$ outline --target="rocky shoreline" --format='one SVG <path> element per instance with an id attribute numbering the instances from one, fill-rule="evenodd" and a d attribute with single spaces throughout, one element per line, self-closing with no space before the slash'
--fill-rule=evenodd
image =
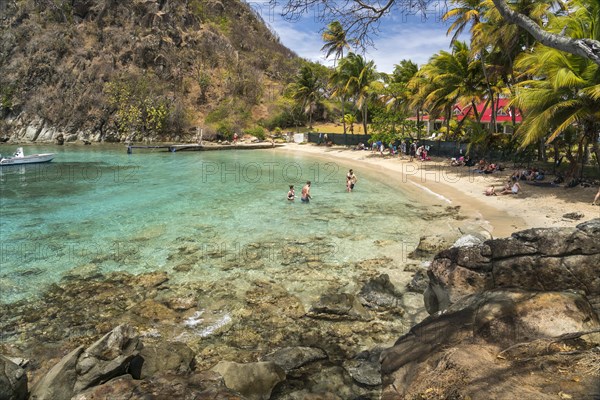
<path id="1" fill-rule="evenodd" d="M 170 398 L 218 399 L 427 399 L 598 398 L 599 392 L 600 341 L 600 218 L 569 228 L 530 229 L 501 240 L 472 237 L 460 241 L 463 245 L 438 252 L 425 275 L 422 267 L 406 266 L 415 276 L 409 287 L 395 287 L 385 274 L 377 273 L 389 260 L 382 259 L 365 261 L 365 280 L 357 292 L 328 292 L 308 308 L 274 281 L 254 281 L 241 300 L 227 306 L 227 282 L 204 287 L 201 282 L 171 285 L 168 273 L 158 272 L 134 276 L 126 273 L 101 274 L 89 269 L 76 272 L 49 288 L 38 300 L 0 306 L 2 339 L 0 346 L 0 399 L 150 399 Z M 431 315 L 420 322 L 421 292 L 426 288 L 424 300 Z"/>

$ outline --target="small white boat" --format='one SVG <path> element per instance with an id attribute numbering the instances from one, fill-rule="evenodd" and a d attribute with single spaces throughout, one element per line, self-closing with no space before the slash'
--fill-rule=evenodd
<path id="1" fill-rule="evenodd" d="M 16 165 L 25 164 L 40 163 L 49 162 L 55 157 L 55 153 L 51 153 L 35 154 L 25 156 L 22 147 L 18 147 L 12 157 L 7 157 L 5 158 L 0 155 L 0 166 L 7 165 Z"/>

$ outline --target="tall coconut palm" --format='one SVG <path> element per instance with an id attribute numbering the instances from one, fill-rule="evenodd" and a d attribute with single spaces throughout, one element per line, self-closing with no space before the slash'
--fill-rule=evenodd
<path id="1" fill-rule="evenodd" d="M 464 106 L 469 105 L 477 122 L 479 122 L 483 113 L 478 113 L 477 104 L 481 102 L 484 91 L 481 60 L 473 57 L 469 48 L 464 42 L 454 42 L 451 52 L 441 51 L 433 56 L 427 64 L 423 66 L 415 78 L 421 80 L 422 85 L 416 98 L 424 101 L 424 106 L 433 113 L 443 112 L 446 122 L 446 131 L 450 133 L 450 122 L 454 105 L 458 102 Z"/>
<path id="2" fill-rule="evenodd" d="M 376 71 L 374 61 L 368 61 L 360 55 L 350 52 L 348 56 L 341 61 L 338 67 L 337 79 L 345 83 L 343 91 L 351 97 L 356 105 L 362 112 L 362 121 L 365 135 L 367 134 L 368 100 L 373 95 L 372 86 L 376 82 L 378 75 Z"/>
<path id="3" fill-rule="evenodd" d="M 450 43 L 456 43 L 460 35 L 470 25 L 471 40 L 473 53 L 477 53 L 482 63 L 482 70 L 487 90 L 487 98 L 491 107 L 491 117 L 490 132 L 494 133 L 496 128 L 495 119 L 496 112 L 495 99 L 496 94 L 494 90 L 496 85 L 493 85 L 487 70 L 486 61 L 487 45 L 474 46 L 473 43 L 482 43 L 482 28 L 481 30 L 482 19 L 487 9 L 494 5 L 490 1 L 472 0 L 453 0 L 450 2 L 456 6 L 443 15 L 442 20 L 454 20 L 447 31 L 447 36 L 454 32 Z"/>
<path id="4" fill-rule="evenodd" d="M 312 129 L 312 117 L 322 98 L 323 86 L 322 82 L 315 70 L 308 63 L 304 63 L 301 67 L 293 82 L 288 87 L 289 95 L 303 107 L 305 113 L 309 118 L 309 129 Z"/>
<path id="5" fill-rule="evenodd" d="M 333 21 L 328 25 L 326 30 L 322 33 L 322 38 L 325 43 L 321 49 L 321 51 L 325 51 L 325 57 L 328 58 L 332 55 L 334 55 L 334 69 L 339 59 L 343 59 L 344 55 L 344 49 L 351 49 L 344 29 L 339 21 Z M 345 97 L 343 91 L 340 91 L 341 97 L 341 108 L 343 128 L 343 132 L 346 133 L 345 108 L 344 110 Z"/>
<path id="6" fill-rule="evenodd" d="M 600 127 L 600 67 L 589 59 L 558 51 L 552 48 L 539 45 L 532 52 L 523 54 L 517 61 L 516 66 L 523 69 L 525 73 L 535 78 L 520 83 L 513 104 L 525 111 L 526 118 L 517 132 L 522 138 L 522 147 L 541 139 L 545 139 L 546 143 L 551 143 L 559 136 L 569 131 L 575 131 L 577 135 L 578 149 L 577 155 L 573 156 L 569 147 L 566 155 L 572 165 L 569 174 L 573 179 L 580 170 L 578 166 L 583 160 L 583 149 L 591 143 L 600 167 L 600 152 L 598 146 L 598 134 Z M 550 19 L 549 28 L 554 32 L 568 31 L 569 35 L 580 38 L 600 39 L 600 0 L 574 0 L 569 5 L 569 15 Z"/>

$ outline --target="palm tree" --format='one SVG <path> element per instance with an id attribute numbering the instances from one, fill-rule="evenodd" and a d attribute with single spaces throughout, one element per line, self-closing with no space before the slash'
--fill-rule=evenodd
<path id="1" fill-rule="evenodd" d="M 326 30 L 322 33 L 322 38 L 325 43 L 321 49 L 321 50 L 326 52 L 325 58 L 329 58 L 333 53 L 334 57 L 334 69 L 339 59 L 343 59 L 344 55 L 344 48 L 350 48 L 350 46 L 346 36 L 346 33 L 339 21 L 333 21 L 328 25 Z M 341 108 L 343 127 L 343 132 L 346 133 L 345 110 L 344 111 L 345 96 L 341 91 Z"/>
<path id="2" fill-rule="evenodd" d="M 293 82 L 288 87 L 289 92 L 291 97 L 298 102 L 302 106 L 304 113 L 308 115 L 309 119 L 309 129 L 312 129 L 312 117 L 322 98 L 323 85 L 321 80 L 316 72 L 309 63 L 304 63 L 301 67 Z"/>
<path id="3" fill-rule="evenodd" d="M 364 133 L 367 134 L 367 120 L 368 110 L 367 101 L 373 96 L 372 85 L 376 80 L 378 75 L 373 61 L 368 61 L 360 55 L 350 52 L 348 56 L 341 61 L 338 67 L 338 70 L 335 75 L 335 79 L 341 82 L 345 82 L 343 92 L 351 96 L 355 104 L 362 112 L 362 118 Z"/>
<path id="4" fill-rule="evenodd" d="M 449 19 L 454 19 L 447 31 L 447 36 L 454 32 L 450 43 L 455 43 L 462 32 L 470 25 L 472 51 L 478 54 L 482 64 L 482 70 L 486 85 L 487 91 L 487 96 L 490 103 L 492 114 L 490 129 L 490 133 L 495 133 L 496 127 L 495 85 L 491 83 L 486 64 L 487 43 L 478 46 L 472 45 L 476 43 L 481 44 L 483 40 L 488 41 L 487 36 L 482 35 L 482 17 L 488 8 L 494 5 L 490 1 L 470 0 L 451 0 L 457 6 L 445 13 L 442 18 L 445 21 Z"/>
<path id="5" fill-rule="evenodd" d="M 381 77 L 385 83 L 385 85 L 378 98 L 385 104 L 387 110 L 397 115 L 401 114 L 404 115 L 410 111 L 409 104 L 413 93 L 409 87 L 409 83 L 418 71 L 418 65 L 409 60 L 403 60 L 394 66 L 394 70 L 392 74 L 381 74 Z M 395 131 L 395 121 L 392 124 L 392 131 Z"/>
<path id="6" fill-rule="evenodd" d="M 469 48 L 464 42 L 453 42 L 452 52 L 441 51 L 433 56 L 427 64 L 423 66 L 413 79 L 420 83 L 419 92 L 413 102 L 421 101 L 431 114 L 443 113 L 446 121 L 446 132 L 450 133 L 450 122 L 454 105 L 458 103 L 465 105 L 469 105 L 474 114 L 475 119 L 479 123 L 483 114 L 478 112 L 477 104 L 481 102 L 484 91 L 481 60 L 473 57 Z"/>
<path id="7" fill-rule="evenodd" d="M 557 137 L 575 131 L 578 146 L 577 154 L 573 156 L 570 145 L 565 153 L 571 164 L 568 176 L 575 179 L 579 170 L 579 162 L 583 162 L 584 149 L 591 143 L 600 167 L 598 140 L 600 124 L 600 67 L 590 59 L 561 52 L 553 48 L 537 45 L 532 52 L 523 54 L 516 62 L 516 66 L 523 69 L 525 73 L 534 78 L 517 84 L 517 94 L 513 100 L 513 104 L 523 110 L 527 116 L 517 132 L 522 137 L 521 148 L 542 139 L 551 144 Z M 567 16 L 553 18 L 549 24 L 549 29 L 554 32 L 567 31 L 576 38 L 600 39 L 600 0 L 576 0 L 570 3 L 570 12 Z"/>

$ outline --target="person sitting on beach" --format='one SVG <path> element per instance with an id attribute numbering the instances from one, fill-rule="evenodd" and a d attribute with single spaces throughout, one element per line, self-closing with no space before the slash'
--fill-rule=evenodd
<path id="1" fill-rule="evenodd" d="M 483 171 L 484 174 L 490 174 L 496 171 L 497 167 L 496 164 L 492 163 L 488 164 Z"/>
<path id="2" fill-rule="evenodd" d="M 289 187 L 288 195 L 287 193 L 287 198 L 289 201 L 293 201 L 295 198 L 295 192 L 294 187 L 295 186 L 291 185 Z"/>
<path id="3" fill-rule="evenodd" d="M 521 180 L 522 178 L 522 171 L 520 170 L 515 170 L 511 176 L 510 177 L 511 181 L 512 179 Z"/>
<path id="4" fill-rule="evenodd" d="M 515 179 L 514 178 L 511 182 L 511 183 L 510 187 L 505 187 L 505 189 L 500 193 L 501 195 L 510 194 L 518 194 L 521 189 L 521 188 L 517 180 Z"/>
<path id="5" fill-rule="evenodd" d="M 465 162 L 465 158 L 462 156 L 461 155 L 458 159 L 454 158 L 451 159 L 451 166 L 463 166 Z"/>
<path id="6" fill-rule="evenodd" d="M 422 145 L 417 148 L 415 153 L 417 158 L 422 160 L 422 153 L 424 149 L 424 147 Z"/>
<path id="7" fill-rule="evenodd" d="M 481 159 L 478 163 L 476 170 L 477 171 L 481 173 L 486 169 L 487 163 L 485 160 L 486 159 Z"/>
<path id="8" fill-rule="evenodd" d="M 310 189 L 311 183 L 310 181 L 307 181 L 305 186 L 302 188 L 301 197 L 301 202 L 305 203 L 309 203 L 309 200 L 313 198 L 311 197 L 310 193 Z"/>
<path id="9" fill-rule="evenodd" d="M 497 194 L 493 185 L 489 187 L 483 192 L 486 196 L 497 196 Z"/>

